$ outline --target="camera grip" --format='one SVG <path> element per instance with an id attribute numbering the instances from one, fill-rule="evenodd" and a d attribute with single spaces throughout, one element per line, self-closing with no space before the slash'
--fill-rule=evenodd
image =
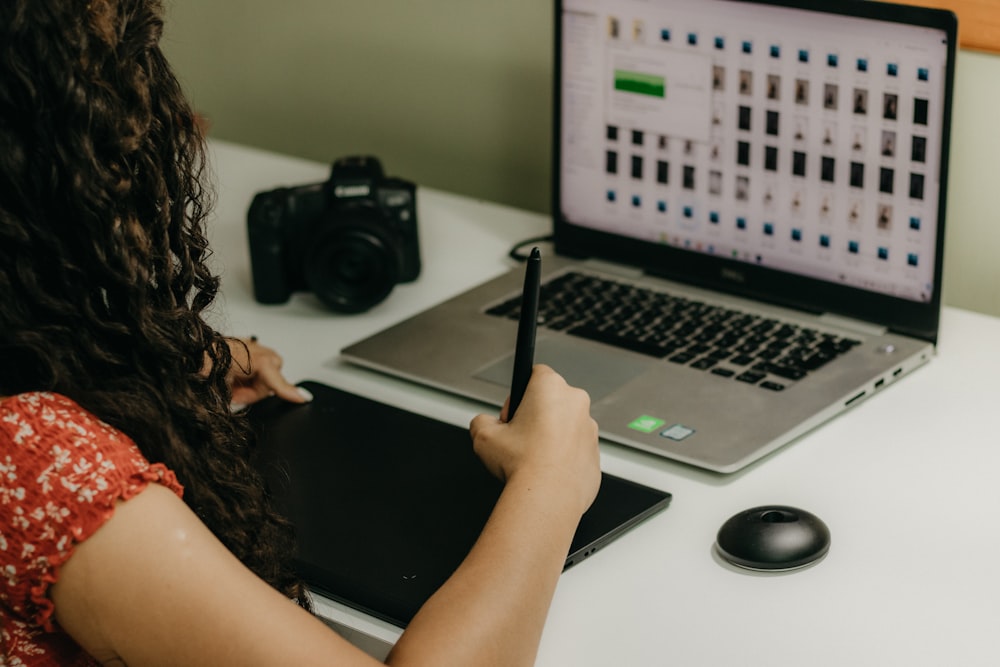
<path id="1" fill-rule="evenodd" d="M 292 294 L 286 278 L 282 224 L 284 213 L 282 204 L 283 196 L 279 191 L 259 193 L 254 197 L 247 215 L 247 225 L 253 287 L 255 299 L 264 304 L 286 303 Z"/>

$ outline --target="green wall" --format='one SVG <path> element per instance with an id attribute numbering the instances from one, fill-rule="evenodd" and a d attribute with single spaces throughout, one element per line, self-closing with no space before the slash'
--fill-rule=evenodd
<path id="1" fill-rule="evenodd" d="M 380 156 L 388 173 L 432 187 L 548 212 L 551 84 L 551 3 L 534 0 L 471 2 L 464 0 L 357 0 L 352 2 L 229 0 L 168 0 L 164 48 L 197 108 L 212 122 L 211 136 L 327 162 L 344 154 L 365 153 Z"/>
<path id="2" fill-rule="evenodd" d="M 388 172 L 427 186 L 542 212 L 549 211 L 552 3 L 547 0 L 356 0 L 352 2 L 231 0 L 168 0 L 168 22 L 163 45 L 196 107 L 210 120 L 214 137 L 326 162 L 346 154 L 367 153 L 381 157 Z M 1000 316 L 1000 214 L 997 203 L 1000 186 L 1000 57 L 962 50 L 959 57 L 953 132 L 944 297 L 948 304 Z"/>

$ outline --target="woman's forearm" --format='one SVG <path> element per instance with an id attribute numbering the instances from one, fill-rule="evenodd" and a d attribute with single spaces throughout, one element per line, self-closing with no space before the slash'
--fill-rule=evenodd
<path id="1" fill-rule="evenodd" d="M 508 482 L 487 524 L 468 557 L 454 574 L 418 613 L 389 656 L 389 664 L 486 665 L 533 665 L 547 612 L 580 516 L 579 508 L 563 495 L 555 492 L 551 481 L 515 477 Z M 428 663 L 431 651 L 435 657 Z"/>

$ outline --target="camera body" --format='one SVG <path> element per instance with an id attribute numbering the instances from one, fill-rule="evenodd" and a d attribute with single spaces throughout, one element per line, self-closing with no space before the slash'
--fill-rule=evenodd
<path id="1" fill-rule="evenodd" d="M 246 215 L 254 293 L 259 303 L 274 304 L 287 302 L 294 291 L 311 291 L 331 310 L 349 313 L 365 311 L 385 299 L 396 284 L 416 280 L 421 268 L 417 225 L 415 184 L 403 179 L 386 177 L 378 159 L 370 156 L 350 156 L 334 160 L 328 181 L 294 187 L 286 187 L 256 194 Z"/>

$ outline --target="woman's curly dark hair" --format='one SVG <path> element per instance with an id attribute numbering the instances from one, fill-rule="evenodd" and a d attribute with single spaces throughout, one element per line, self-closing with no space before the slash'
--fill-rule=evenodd
<path id="1" fill-rule="evenodd" d="M 288 565 L 290 527 L 270 509 L 259 478 L 248 464 L 250 436 L 248 427 L 230 414 L 226 376 L 232 363 L 229 342 L 205 322 L 202 315 L 216 296 L 220 281 L 206 265 L 209 254 L 203 225 L 211 202 L 202 182 L 205 169 L 204 138 L 177 81 L 158 46 L 163 26 L 160 0 L 6 0 L 0 3 L 0 396 L 44 389 L 66 395 L 99 417 L 132 437 L 149 460 L 168 464 L 185 486 L 184 500 L 233 553 L 272 586 L 305 603 L 302 587 Z"/>

